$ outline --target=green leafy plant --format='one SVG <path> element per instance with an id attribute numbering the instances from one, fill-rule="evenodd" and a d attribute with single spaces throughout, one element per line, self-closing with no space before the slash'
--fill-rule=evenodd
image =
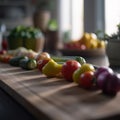
<path id="1" fill-rule="evenodd" d="M 113 40 L 120 40 L 120 24 L 118 24 L 117 27 L 117 32 L 110 35 L 107 35 L 109 34 L 102 32 L 104 31 L 99 30 L 95 32 L 95 33 L 99 39 L 104 40 L 108 40 L 106 41 Z"/>
<path id="2" fill-rule="evenodd" d="M 110 35 L 105 34 L 104 37 L 105 40 L 119 40 L 120 42 L 120 24 L 118 24 L 117 27 L 117 32 Z"/>

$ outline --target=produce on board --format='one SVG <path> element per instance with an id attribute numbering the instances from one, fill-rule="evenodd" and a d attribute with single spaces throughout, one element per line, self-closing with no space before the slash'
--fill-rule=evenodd
<path id="1" fill-rule="evenodd" d="M 111 95 L 115 95 L 119 92 L 120 88 L 120 76 L 116 73 L 109 67 L 95 67 L 95 66 L 91 64 L 86 62 L 85 58 L 84 58 L 80 56 L 52 56 L 47 52 L 35 52 L 31 50 L 27 50 L 26 48 L 21 47 L 14 50 L 3 52 L 0 53 L 0 62 L 4 62 L 5 64 L 9 64 L 14 67 L 21 67 L 21 69 L 30 70 L 38 69 L 39 72 L 40 70 L 40 74 L 44 74 L 47 77 L 61 77 L 61 79 L 63 79 L 69 82 L 73 82 L 79 86 L 80 87 L 85 89 L 89 89 L 89 90 L 94 87 L 101 90 L 104 94 Z"/>

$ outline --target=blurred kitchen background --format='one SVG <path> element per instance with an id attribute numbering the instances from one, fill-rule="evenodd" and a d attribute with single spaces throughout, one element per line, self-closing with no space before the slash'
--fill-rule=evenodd
<path id="1" fill-rule="evenodd" d="M 61 43 L 58 46 L 63 42 L 64 42 L 72 40 L 76 40 L 80 39 L 84 32 L 90 32 L 88 33 L 102 31 L 101 34 L 104 33 L 110 34 L 117 31 L 116 25 L 119 24 L 120 20 L 120 6 L 119 8 L 120 1 L 118 0 L 0 0 L 0 34 L 1 40 L 3 39 L 3 35 L 6 37 L 10 30 L 19 25 L 29 26 L 33 26 L 38 27 L 45 35 L 47 30 L 54 31 L 54 32 L 50 34 L 55 41 L 50 41 L 46 47 L 47 48 L 51 44 Z M 51 49 L 57 45 L 53 45 Z"/>

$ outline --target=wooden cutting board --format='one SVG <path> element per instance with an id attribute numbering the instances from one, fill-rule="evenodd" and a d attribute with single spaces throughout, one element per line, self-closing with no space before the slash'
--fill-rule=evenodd
<path id="1" fill-rule="evenodd" d="M 50 119 L 51 120 L 95 120 L 104 118 L 109 117 L 120 114 L 120 93 L 117 94 L 117 96 L 113 97 L 106 96 L 102 94 L 100 90 L 86 90 L 82 88 L 80 88 L 77 84 L 73 83 L 71 83 L 63 79 L 59 78 L 46 78 L 46 76 L 42 74 L 37 70 L 27 71 L 22 69 L 18 67 L 13 67 L 7 64 L 0 63 L 0 87 L 2 88 L 16 100 L 21 104 L 37 118 L 39 119 L 46 120 Z"/>

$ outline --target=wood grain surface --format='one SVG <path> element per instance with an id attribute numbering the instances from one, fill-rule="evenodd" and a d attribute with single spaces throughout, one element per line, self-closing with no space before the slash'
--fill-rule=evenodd
<path id="1" fill-rule="evenodd" d="M 113 97 L 103 95 L 101 91 L 99 90 L 87 90 L 79 87 L 77 84 L 69 82 L 63 79 L 59 78 L 48 78 L 37 70 L 27 71 L 22 69 L 18 67 L 13 67 L 7 64 L 0 63 L 0 87 L 6 91 L 8 93 L 16 100 L 21 104 L 38 119 L 47 120 L 95 120 L 114 116 L 120 114 L 120 93 L 117 94 L 117 96 Z"/>

